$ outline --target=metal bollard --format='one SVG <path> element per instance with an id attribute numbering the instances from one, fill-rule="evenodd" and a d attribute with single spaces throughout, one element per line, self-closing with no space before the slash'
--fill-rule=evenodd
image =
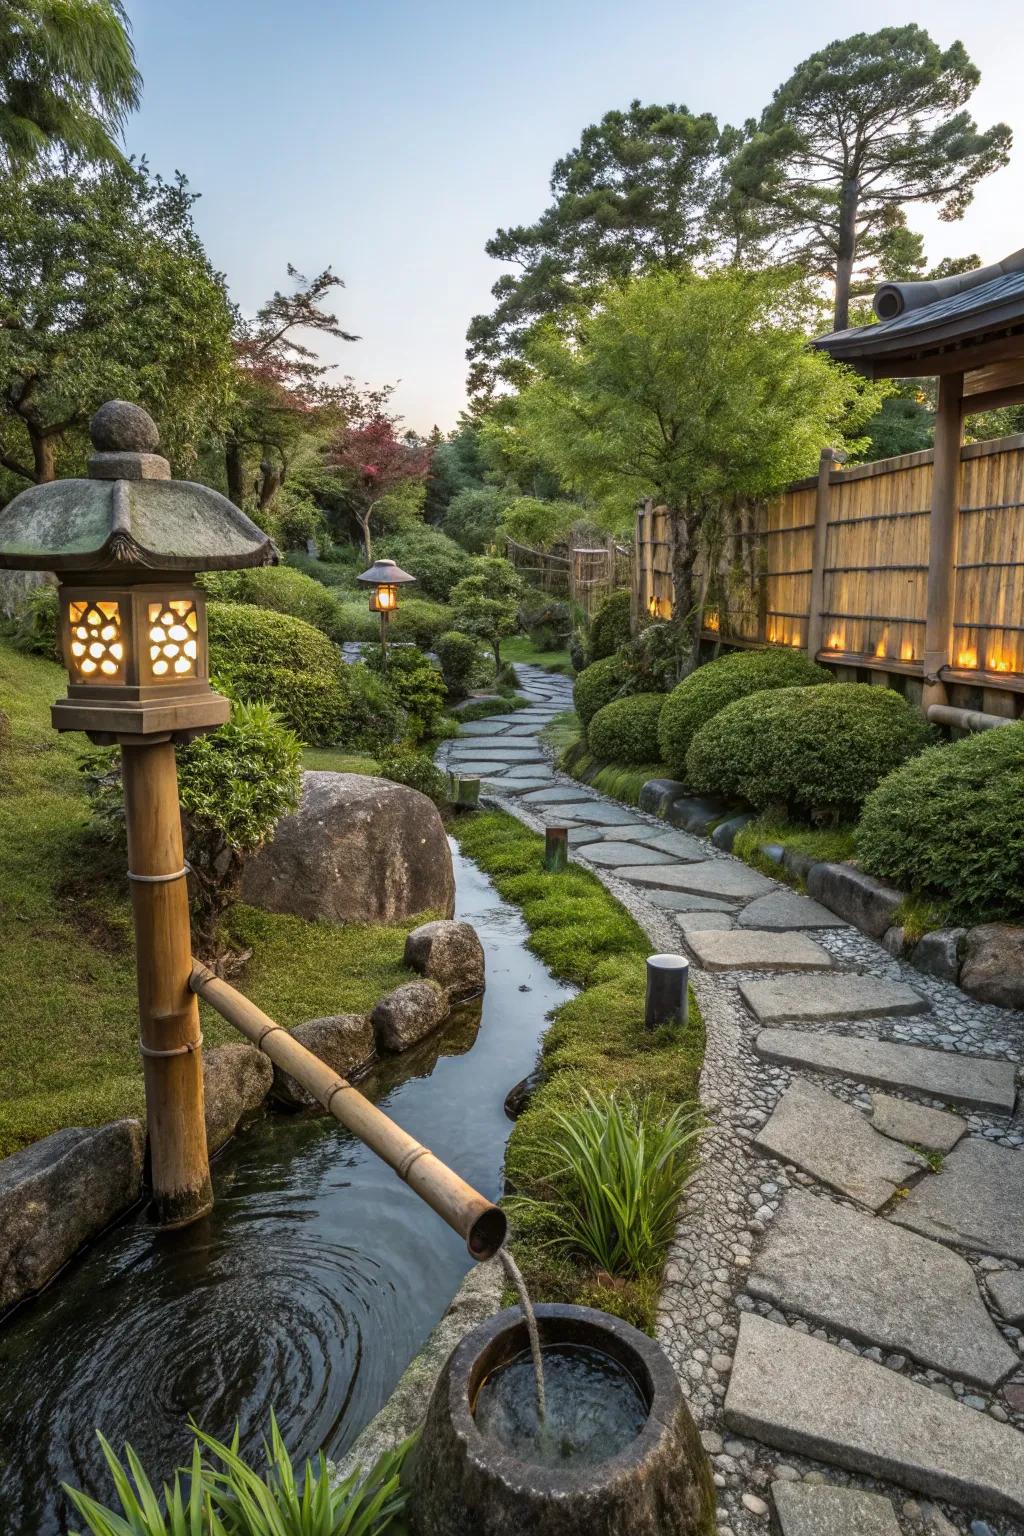
<path id="1" fill-rule="evenodd" d="M 652 1030 L 666 1023 L 685 1023 L 687 1015 L 689 962 L 682 956 L 675 954 L 656 954 L 648 957 L 646 964 L 647 980 L 645 1011 L 645 1027 Z"/>

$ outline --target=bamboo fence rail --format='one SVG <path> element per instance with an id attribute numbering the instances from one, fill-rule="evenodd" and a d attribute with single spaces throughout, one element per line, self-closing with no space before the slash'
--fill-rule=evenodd
<path id="1" fill-rule="evenodd" d="M 592 615 L 609 594 L 620 587 L 628 587 L 631 580 L 632 552 L 610 537 L 603 546 L 591 547 L 556 546 L 549 552 L 523 546 L 510 538 L 505 539 L 508 559 L 529 583 L 552 595 L 563 595 Z"/>

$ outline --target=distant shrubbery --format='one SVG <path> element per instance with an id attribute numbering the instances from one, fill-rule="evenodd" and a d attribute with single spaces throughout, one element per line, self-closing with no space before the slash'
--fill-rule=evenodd
<path id="1" fill-rule="evenodd" d="M 585 668 L 576 678 L 573 692 L 575 709 L 585 732 L 595 714 L 619 695 L 625 684 L 625 673 L 617 657 L 608 657 Z"/>
<path id="2" fill-rule="evenodd" d="M 282 565 L 209 573 L 202 576 L 200 582 L 211 598 L 220 601 L 251 604 L 301 619 L 334 637 L 338 618 L 337 603 L 323 585 L 302 572 L 287 565 Z"/>
<path id="3" fill-rule="evenodd" d="M 471 556 L 463 548 L 437 529 L 425 524 L 416 524 L 378 540 L 376 552 L 380 557 L 392 558 L 404 569 L 416 578 L 419 591 L 425 596 L 439 602 L 446 602 L 456 584 L 471 572 Z"/>
<path id="4" fill-rule="evenodd" d="M 466 697 L 471 689 L 479 663 L 480 644 L 475 637 L 449 629 L 438 637 L 435 648 L 449 700 L 456 702 Z"/>
<path id="5" fill-rule="evenodd" d="M 645 693 L 616 699 L 601 708 L 591 719 L 587 729 L 587 744 L 596 757 L 623 764 L 648 763 L 656 756 L 658 723 L 665 701 L 665 695 Z"/>

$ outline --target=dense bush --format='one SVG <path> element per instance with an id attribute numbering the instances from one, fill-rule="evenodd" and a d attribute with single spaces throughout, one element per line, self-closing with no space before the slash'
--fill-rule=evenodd
<path id="1" fill-rule="evenodd" d="M 356 574 L 363 567 L 358 551 L 354 551 L 356 558 L 342 560 L 336 557 L 344 553 L 348 555 L 350 547 L 331 546 L 323 558 L 317 558 L 298 551 L 289 551 L 285 557 L 285 566 L 298 570 L 329 588 L 353 586 Z"/>
<path id="2" fill-rule="evenodd" d="M 286 551 L 293 550 L 305 551 L 310 540 L 319 547 L 327 540 L 327 528 L 323 513 L 312 498 L 300 490 L 285 485 L 279 491 L 274 500 L 270 515 L 270 530 L 279 548 Z"/>
<path id="3" fill-rule="evenodd" d="M 507 494 L 494 487 L 466 487 L 454 496 L 446 509 L 443 522 L 443 531 L 471 554 L 483 554 L 496 540 L 503 510 L 510 499 Z"/>
<path id="4" fill-rule="evenodd" d="M 479 643 L 474 637 L 457 631 L 449 630 L 439 636 L 435 646 L 449 700 L 455 702 L 466 697 L 471 690 L 479 662 Z"/>
<path id="5" fill-rule="evenodd" d="M 426 524 L 419 524 L 379 539 L 375 553 L 381 557 L 392 558 L 405 570 L 416 578 L 421 592 L 427 597 L 442 602 L 447 601 L 454 586 L 470 572 L 472 559 L 466 551 L 442 532 Z"/>
<path id="6" fill-rule="evenodd" d="M 211 598 L 221 601 L 251 604 L 301 619 L 334 637 L 338 621 L 337 605 L 333 596 L 321 583 L 289 565 L 280 565 L 211 573 L 201 576 L 201 583 Z"/>
<path id="7" fill-rule="evenodd" d="M 890 774 L 867 798 L 855 836 L 858 856 L 867 871 L 917 894 L 939 897 L 953 919 L 967 923 L 996 920 L 1020 921 L 1024 913 L 1024 724 L 996 728 L 923 752 Z"/>
<path id="8" fill-rule="evenodd" d="M 631 596 L 628 590 L 620 590 L 612 593 L 598 609 L 591 622 L 589 648 L 590 658 L 595 661 L 609 657 L 631 639 Z"/>
<path id="9" fill-rule="evenodd" d="M 799 651 L 774 649 L 732 653 L 700 666 L 673 689 L 661 717 L 659 733 L 660 755 L 676 775 L 683 774 L 690 745 L 700 728 L 735 700 L 766 690 L 827 683 L 831 675 Z"/>
<path id="10" fill-rule="evenodd" d="M 621 665 L 616 657 L 610 657 L 587 666 L 577 677 L 574 686 L 574 703 L 576 711 L 585 732 L 595 714 L 618 696 L 624 687 L 625 679 Z"/>
<path id="11" fill-rule="evenodd" d="M 14 616 L 3 625 L 3 631 L 10 636 L 15 647 L 25 653 L 39 655 L 62 663 L 59 638 L 59 621 L 57 588 L 48 584 L 41 584 L 28 589 Z"/>
<path id="12" fill-rule="evenodd" d="M 587 726 L 587 744 L 596 757 L 619 763 L 648 763 L 656 758 L 658 721 L 666 699 L 664 694 L 644 693 L 617 699 L 599 709 Z"/>
<path id="13" fill-rule="evenodd" d="M 930 731 L 921 716 L 895 691 L 866 685 L 831 684 L 822 686 L 769 689 L 734 701 L 708 721 L 695 735 L 686 758 L 686 778 L 697 792 L 740 797 L 758 808 L 783 807 L 793 814 L 834 821 L 853 818 L 867 794 L 888 774 L 927 744 Z"/>
<path id="14" fill-rule="evenodd" d="M 403 597 L 389 624 L 389 634 L 392 639 L 402 642 L 410 641 L 425 650 L 433 649 L 438 636 L 452 626 L 452 610 L 443 604 L 416 597 Z"/>
<path id="15" fill-rule="evenodd" d="M 543 651 L 560 650 L 565 646 L 572 630 L 572 612 L 567 601 L 532 593 L 522 602 L 519 613 L 520 624 L 536 648 Z"/>
<path id="16" fill-rule="evenodd" d="M 664 621 L 656 621 L 647 625 L 619 651 L 620 660 L 632 691 L 670 693 L 690 667 L 692 650 L 690 642 L 684 631 L 677 626 Z"/>
<path id="17" fill-rule="evenodd" d="M 535 549 L 548 550 L 555 544 L 566 540 L 570 529 L 581 513 L 577 503 L 561 500 L 544 500 L 534 497 L 522 496 L 514 499 L 505 508 L 502 519 L 503 532 L 519 544 Z"/>
<path id="18" fill-rule="evenodd" d="M 379 641 L 380 633 L 380 624 L 379 615 L 371 611 L 365 598 L 353 597 L 346 597 L 337 603 L 333 637 L 339 642 L 372 642 Z"/>
<path id="19" fill-rule="evenodd" d="M 447 803 L 447 779 L 445 774 L 435 766 L 429 755 L 403 745 L 389 749 L 381 755 L 379 762 L 380 775 L 389 780 L 406 786 L 425 794 L 439 806 Z"/>
<path id="20" fill-rule="evenodd" d="M 445 703 L 445 686 L 441 674 L 419 650 L 413 647 L 389 648 L 386 661 L 378 650 L 372 650 L 366 655 L 370 671 L 382 679 L 388 692 L 401 709 L 407 712 L 406 734 L 411 741 L 418 742 L 436 734 Z"/>

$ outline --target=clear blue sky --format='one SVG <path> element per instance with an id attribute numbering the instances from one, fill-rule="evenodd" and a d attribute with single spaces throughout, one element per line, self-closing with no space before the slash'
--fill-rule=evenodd
<path id="1" fill-rule="evenodd" d="M 934 0 L 895 8 L 881 0 L 865 0 L 853 9 L 836 1 L 645 0 L 256 0 L 128 0 L 145 88 L 142 108 L 129 125 L 127 146 L 165 174 L 181 168 L 201 195 L 196 221 L 215 265 L 227 274 L 233 298 L 248 312 L 285 281 L 288 261 L 309 274 L 331 263 L 348 285 L 339 300 L 342 323 L 364 339 L 332 347 L 332 356 L 361 382 L 401 381 L 395 400 L 412 427 L 452 426 L 464 401 L 464 334 L 469 317 L 489 305 L 489 289 L 501 269 L 482 249 L 495 227 L 533 220 L 546 204 L 549 170 L 587 123 L 633 99 L 674 101 L 733 122 L 756 114 L 796 63 L 836 36 L 915 19 L 944 44 L 960 36 L 983 73 L 973 108 L 984 127 L 1001 118 L 1015 127 L 1019 141 L 1011 166 L 986 182 L 962 223 L 944 227 L 929 209 L 911 213 L 932 258 L 975 251 L 990 261 L 1024 245 L 1024 110 L 1020 98 L 1021 12 L 1014 0 Z"/>

